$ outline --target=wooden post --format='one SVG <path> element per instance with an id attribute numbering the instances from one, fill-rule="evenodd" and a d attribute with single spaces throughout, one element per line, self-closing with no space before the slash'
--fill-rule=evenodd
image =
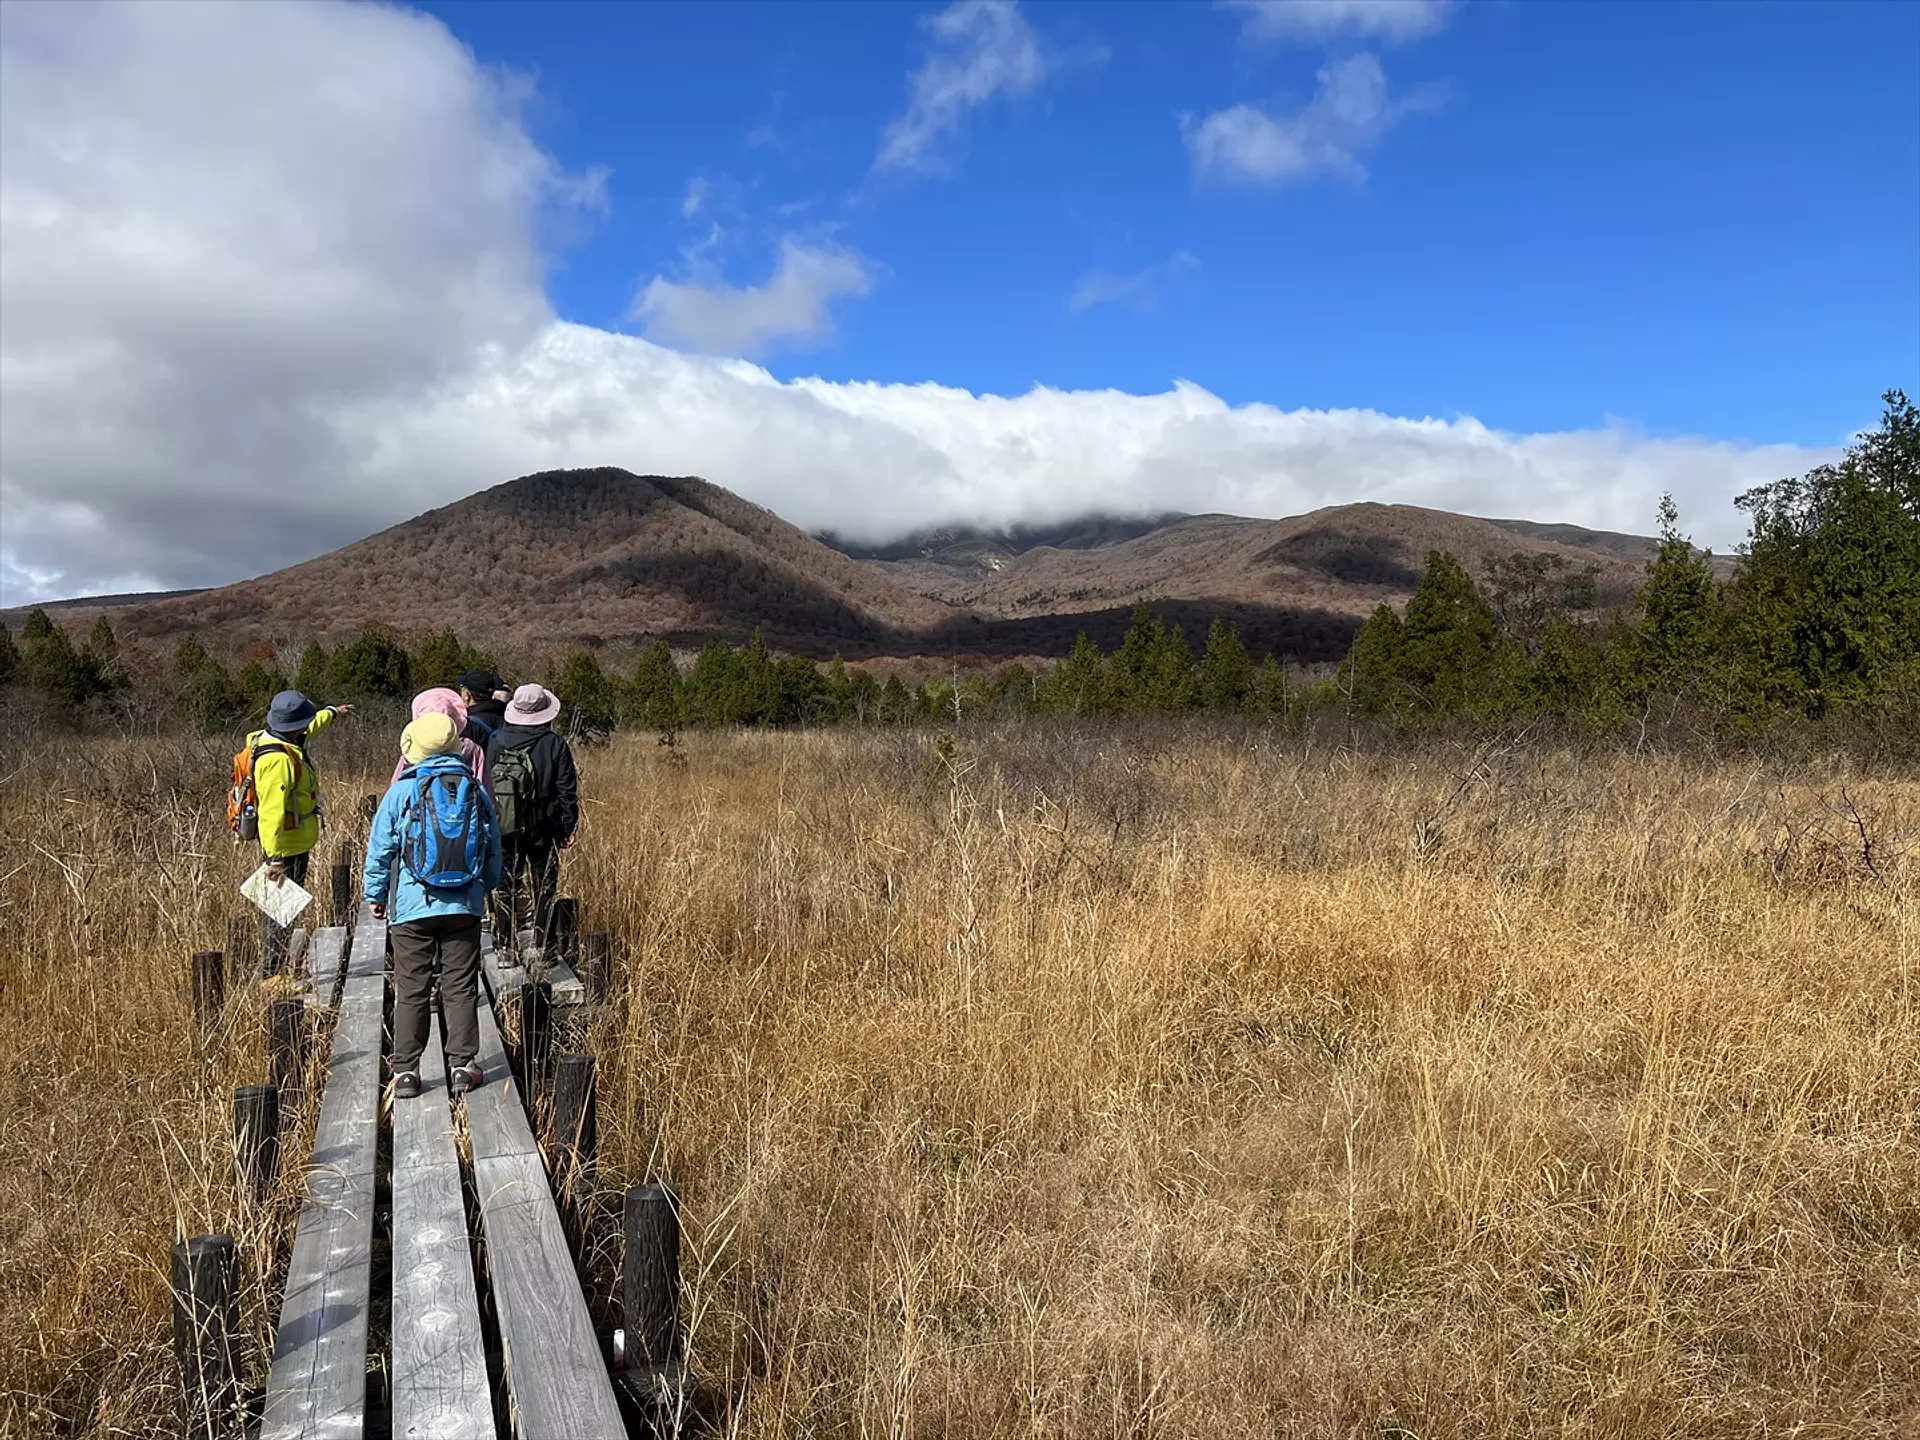
<path id="1" fill-rule="evenodd" d="M 222 953 L 217 950 L 193 953 L 191 961 L 193 1007 L 197 1026 L 204 1036 L 218 1025 L 224 1001 L 225 963 Z"/>
<path id="2" fill-rule="evenodd" d="M 626 1362 L 629 1368 L 649 1367 L 659 1371 L 678 1366 L 682 1356 L 679 1314 L 679 1255 L 680 1233 L 677 1196 L 670 1186 L 655 1183 L 633 1187 L 626 1192 L 624 1204 L 625 1247 L 623 1261 L 622 1288 Z"/>
<path id="3" fill-rule="evenodd" d="M 610 978 L 610 940 L 607 932 L 587 932 L 582 938 L 581 963 L 576 972 L 583 985 L 587 1000 L 598 1003 L 605 998 Z"/>
<path id="4" fill-rule="evenodd" d="M 260 931 L 251 912 L 229 917 L 227 951 L 229 978 L 237 984 L 251 973 L 257 961 L 257 942 Z"/>
<path id="5" fill-rule="evenodd" d="M 263 914 L 261 918 L 261 973 L 263 977 L 278 976 L 286 967 L 291 929 L 278 924 Z"/>
<path id="6" fill-rule="evenodd" d="M 173 1343 L 179 1368 L 186 1433 L 196 1440 L 219 1440 L 233 1433 L 237 1417 L 239 1325 L 237 1260 L 233 1238 L 225 1235 L 200 1236 L 175 1246 L 172 1259 Z"/>
<path id="7" fill-rule="evenodd" d="M 339 860 L 333 864 L 331 872 L 331 919 L 335 926 L 350 925 L 352 917 L 352 898 L 353 894 L 351 866 L 346 860 Z"/>
<path id="8" fill-rule="evenodd" d="M 278 1094 L 280 1120 L 283 1127 L 291 1126 L 303 1103 L 308 1040 L 306 1006 L 297 996 L 275 999 L 269 1006 L 269 1077 Z"/>
<path id="9" fill-rule="evenodd" d="M 273 1192 L 278 1182 L 280 1167 L 280 1131 L 281 1123 L 278 1086 L 272 1084 L 237 1087 L 234 1093 L 234 1125 L 236 1180 L 240 1194 L 256 1206 L 263 1203 Z"/>
<path id="10" fill-rule="evenodd" d="M 597 1152 L 597 1110 L 594 1057 L 583 1054 L 561 1055 L 556 1062 L 553 1097 L 554 1187 L 560 1200 L 562 1213 L 577 1230 L 590 1211 Z"/>
<path id="11" fill-rule="evenodd" d="M 576 969 L 579 953 L 579 916 L 577 899 L 565 896 L 554 899 L 550 923 L 550 937 L 536 937 L 536 943 L 550 942 L 551 948 L 546 957 L 548 964 L 559 963 Z"/>
<path id="12" fill-rule="evenodd" d="M 520 988 L 520 1041 L 522 1076 L 530 1103 L 543 1092 L 551 1074 L 551 1043 L 553 1020 L 551 984 L 544 981 L 529 981 Z"/>

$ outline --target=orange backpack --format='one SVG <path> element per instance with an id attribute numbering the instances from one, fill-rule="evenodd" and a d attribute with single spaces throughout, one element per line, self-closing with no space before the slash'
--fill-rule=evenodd
<path id="1" fill-rule="evenodd" d="M 227 817 L 230 830 L 240 840 L 258 839 L 258 799 L 254 776 L 254 768 L 258 750 L 269 747 L 285 752 L 292 767 L 292 785 L 297 789 L 301 774 L 301 757 L 297 748 L 282 741 L 267 738 L 241 749 L 233 758 L 231 787 L 228 798 Z M 283 816 L 283 829 L 293 829 L 298 827 L 297 806 L 288 805 Z"/>

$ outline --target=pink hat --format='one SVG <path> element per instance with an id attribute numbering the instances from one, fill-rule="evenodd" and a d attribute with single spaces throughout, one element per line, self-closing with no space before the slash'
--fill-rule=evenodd
<path id="1" fill-rule="evenodd" d="M 543 686 L 531 683 L 518 687 L 505 710 L 504 718 L 509 724 L 524 725 L 542 724 L 555 719 L 561 707 L 561 701 Z"/>

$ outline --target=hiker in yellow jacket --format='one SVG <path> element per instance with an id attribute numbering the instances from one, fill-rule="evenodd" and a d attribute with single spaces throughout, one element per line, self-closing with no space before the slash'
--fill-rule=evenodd
<path id="1" fill-rule="evenodd" d="M 318 842 L 322 807 L 315 770 L 305 752 L 305 743 L 338 716 L 351 713 L 351 705 L 320 708 L 299 691 L 287 690 L 276 695 L 269 706 L 265 728 L 248 736 L 248 746 L 254 750 L 253 771 L 258 820 L 258 838 L 271 879 L 291 878 L 304 886 L 311 852 Z"/>

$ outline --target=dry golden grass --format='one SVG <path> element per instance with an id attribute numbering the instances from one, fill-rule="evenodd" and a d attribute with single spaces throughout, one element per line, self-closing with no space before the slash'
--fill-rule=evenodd
<path id="1" fill-rule="evenodd" d="M 588 1036 L 602 1063 L 602 1184 L 671 1177 L 687 1207 L 691 1357 L 723 1433 L 745 1436 L 1895 1436 L 1920 1427 L 1920 1010 L 1920 785 L 1845 767 L 1456 749 L 1382 756 L 1252 737 L 1031 731 L 962 735 L 940 755 L 923 735 L 699 736 L 676 752 L 630 737 L 585 758 L 589 821 L 567 885 L 620 951 L 616 1000 Z M 166 1253 L 174 1231 L 232 1224 L 228 1092 L 261 1072 L 257 993 L 239 997 L 228 1041 L 192 1058 L 185 955 L 221 937 L 232 862 L 213 807 L 220 765 L 160 742 L 7 756 L 0 812 L 0 1432 L 167 1433 Z"/>

